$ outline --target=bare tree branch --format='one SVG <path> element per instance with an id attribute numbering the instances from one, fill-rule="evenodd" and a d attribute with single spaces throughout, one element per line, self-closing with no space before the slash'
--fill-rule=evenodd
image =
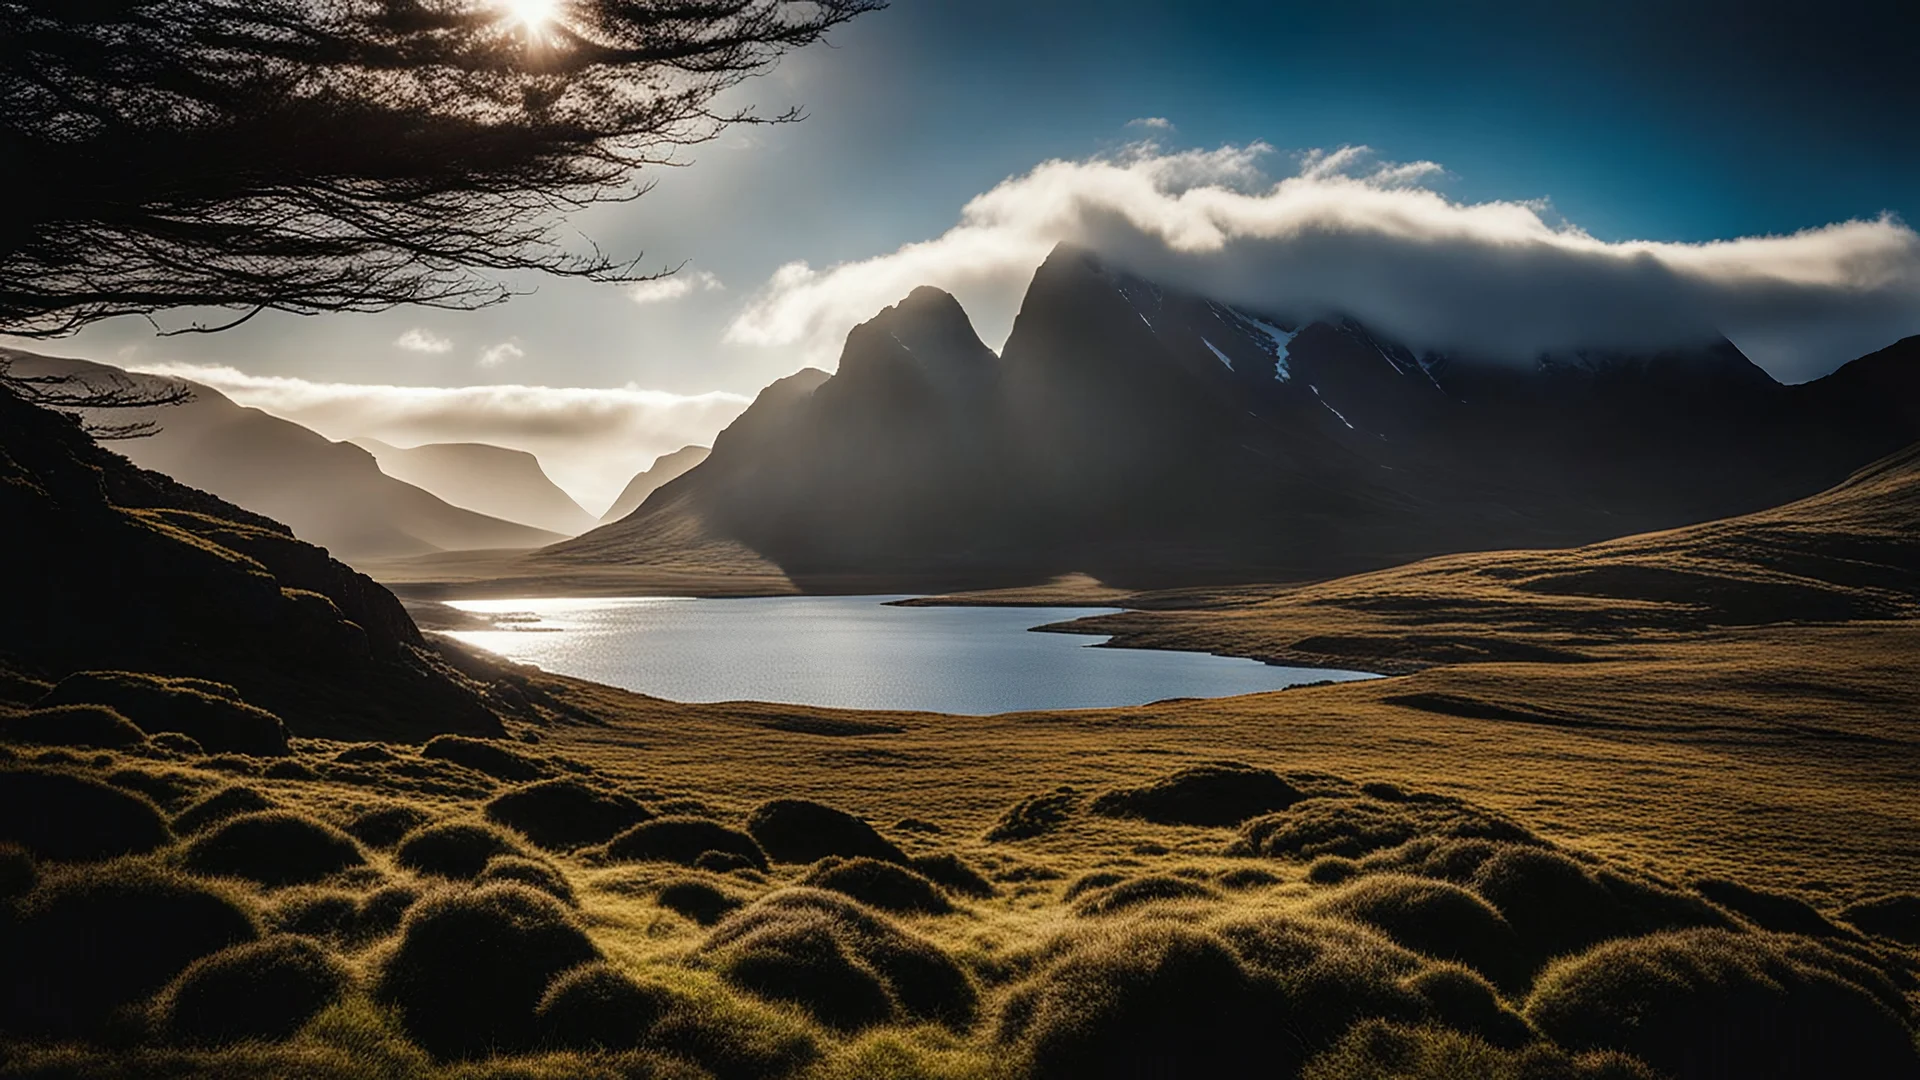
<path id="1" fill-rule="evenodd" d="M 75 415 L 84 430 L 100 441 L 136 439 L 151 436 L 161 430 L 156 420 L 140 420 L 111 423 L 90 414 L 97 411 L 146 410 L 182 405 L 194 399 L 190 386 L 180 382 L 140 385 L 117 370 L 105 369 L 93 378 L 77 374 L 16 375 L 13 358 L 0 354 L 0 390 L 9 391 L 27 402 Z"/>

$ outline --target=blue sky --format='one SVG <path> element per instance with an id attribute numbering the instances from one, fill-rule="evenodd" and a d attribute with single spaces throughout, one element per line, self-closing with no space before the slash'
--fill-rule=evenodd
<path id="1" fill-rule="evenodd" d="M 1920 76 L 1911 54 L 1916 22 L 1890 5 L 1389 3 L 1299 4 L 899 0 L 743 89 L 770 113 L 799 102 L 811 117 L 795 127 L 737 129 L 658 176 L 658 189 L 634 203 L 595 209 L 571 224 L 606 248 L 665 266 L 687 261 L 689 288 L 675 299 L 638 304 L 619 286 L 547 281 L 505 306 L 476 313 L 400 311 L 371 316 L 263 317 L 229 334 L 156 339 L 143 321 L 119 320 L 44 349 L 121 363 L 224 365 L 246 375 L 371 386 L 454 387 L 501 383 L 745 396 L 814 357 L 798 344 L 730 344 L 727 331 L 780 266 L 799 260 L 816 269 L 878 257 L 952 229 L 967 201 L 1051 158 L 1082 162 L 1152 137 L 1166 153 L 1268 143 L 1267 170 L 1288 176 L 1306 151 L 1365 144 L 1383 161 L 1439 163 L 1421 184 L 1458 203 L 1540 199 L 1543 220 L 1576 225 L 1599 240 L 1709 241 L 1789 232 L 1888 213 L 1920 218 Z M 691 431 L 667 423 L 657 438 L 633 439 L 614 465 L 573 471 L 589 505 L 627 469 Z M 1811 354 L 1790 374 L 1802 378 L 1845 358 Z M 370 415 L 362 434 L 407 438 Z M 481 424 L 468 437 L 514 440 Z M 432 350 L 396 346 L 410 330 Z M 1164 117 L 1171 129 L 1129 124 Z"/>

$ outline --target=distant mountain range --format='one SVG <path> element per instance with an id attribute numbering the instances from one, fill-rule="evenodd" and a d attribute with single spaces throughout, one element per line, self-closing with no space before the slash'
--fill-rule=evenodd
<path id="1" fill-rule="evenodd" d="M 710 452 L 709 448 L 700 446 L 686 446 L 656 459 L 650 467 L 634 476 L 599 522 L 605 524 L 620 520 L 635 511 L 654 490 L 677 478 L 706 460 Z"/>
<path id="2" fill-rule="evenodd" d="M 375 439 L 362 437 L 347 440 L 372 454 L 383 473 L 431 492 L 453 505 L 502 519 L 569 536 L 587 531 L 596 525 L 596 519 L 549 479 L 533 453 L 478 443 L 435 443 L 403 449 Z"/>
<path id="3" fill-rule="evenodd" d="M 1645 354 L 1585 352 L 1544 356 L 1525 366 L 1414 352 L 1349 319 L 1297 323 L 1157 286 L 1063 245 L 1038 269 L 1002 354 L 987 349 L 952 296 L 924 287 L 850 333 L 835 376 L 809 370 L 773 385 L 719 438 L 705 463 L 660 488 L 633 514 L 531 556 L 545 565 L 667 563 L 709 551 L 752 552 L 778 565 L 805 589 L 886 583 L 915 588 L 1022 581 L 1075 570 L 1134 587 L 1333 576 L 1448 551 L 1563 546 L 1747 513 L 1813 494 L 1920 437 L 1920 339 L 1910 339 L 1807 385 L 1782 386 L 1726 342 Z"/>
<path id="4" fill-rule="evenodd" d="M 115 442 L 112 447 L 138 464 L 290 526 L 300 538 L 347 560 L 424 554 L 437 551 L 536 548 L 565 538 L 563 533 L 520 524 L 455 506 L 422 488 L 385 474 L 371 453 L 350 443 L 334 442 L 302 426 L 235 403 L 210 387 L 190 383 L 194 396 L 188 403 L 142 415 L 161 425 L 152 437 Z M 18 375 L 72 375 L 85 380 L 130 380 L 133 384 L 156 386 L 183 381 L 123 372 L 109 365 L 3 350 Z"/>

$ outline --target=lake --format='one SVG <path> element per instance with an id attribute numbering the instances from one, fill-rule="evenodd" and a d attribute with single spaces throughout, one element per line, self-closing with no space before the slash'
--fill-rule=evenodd
<path id="1" fill-rule="evenodd" d="M 1375 677 L 1363 672 L 1284 667 L 1196 653 L 1090 647 L 1108 640 L 1104 636 L 1026 632 L 1035 627 L 1116 609 L 1056 607 L 897 607 L 880 595 L 741 599 L 579 598 L 449 601 L 449 606 L 494 620 L 496 629 L 455 632 L 458 640 L 546 670 L 682 702 L 753 700 L 850 709 L 913 710 L 980 715 L 1014 711 L 1130 706 L 1176 697 L 1222 697 L 1327 680 L 1345 681 Z"/>

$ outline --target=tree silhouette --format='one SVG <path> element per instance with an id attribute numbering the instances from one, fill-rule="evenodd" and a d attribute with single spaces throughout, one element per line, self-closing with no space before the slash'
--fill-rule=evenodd
<path id="1" fill-rule="evenodd" d="M 166 332 L 223 330 L 267 309 L 298 313 L 378 310 L 406 303 L 470 309 L 508 297 L 501 273 L 528 270 L 599 280 L 643 280 L 636 264 L 563 244 L 558 225 L 568 210 L 643 193 L 636 169 L 676 162 L 675 153 L 734 124 L 798 120 L 797 110 L 766 116 L 715 102 L 724 92 L 882 0 L 0 0 L 0 155 L 13 189 L 0 220 L 0 331 L 28 337 L 57 337 L 101 318 L 191 306 L 227 308 L 232 317 Z"/>
<path id="2" fill-rule="evenodd" d="M 15 370 L 15 357 L 0 349 L 0 392 L 10 393 L 24 401 L 73 416 L 83 430 L 99 441 L 139 439 L 159 433 L 160 425 L 153 419 L 114 421 L 98 415 L 102 412 L 117 413 L 129 410 L 148 410 L 185 404 L 195 397 L 185 382 L 140 383 L 111 368 L 88 378 L 75 374 L 21 374 Z"/>

